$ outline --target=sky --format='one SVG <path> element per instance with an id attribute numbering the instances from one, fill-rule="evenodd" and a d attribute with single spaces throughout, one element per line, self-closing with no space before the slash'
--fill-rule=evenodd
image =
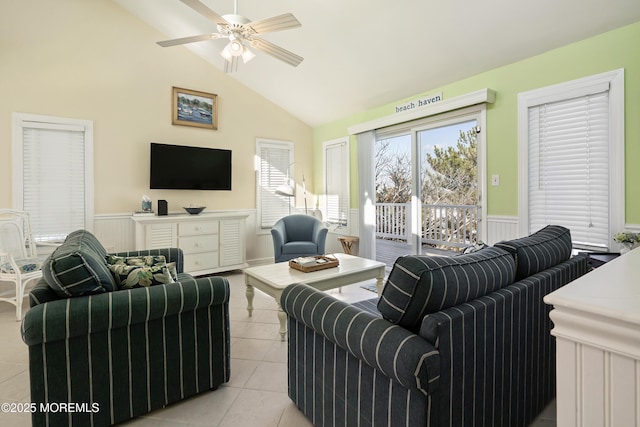
<path id="1" fill-rule="evenodd" d="M 429 129 L 418 132 L 418 136 L 421 146 L 422 158 L 428 153 L 433 154 L 435 146 L 442 148 L 449 146 L 456 146 L 458 139 L 460 130 L 466 132 L 476 125 L 475 120 L 468 121 Z M 401 136 L 392 138 L 386 140 L 391 142 L 390 147 L 390 152 L 401 154 L 406 153 L 410 154 L 411 150 L 411 134 Z"/>

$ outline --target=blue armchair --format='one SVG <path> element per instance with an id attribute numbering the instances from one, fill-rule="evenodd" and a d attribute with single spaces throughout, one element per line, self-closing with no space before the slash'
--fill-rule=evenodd
<path id="1" fill-rule="evenodd" d="M 275 262 L 284 262 L 302 256 L 321 255 L 325 253 L 325 243 L 328 230 L 321 221 L 314 217 L 307 215 L 297 214 L 287 216 L 282 218 L 276 222 L 271 230 L 273 241 Z"/>

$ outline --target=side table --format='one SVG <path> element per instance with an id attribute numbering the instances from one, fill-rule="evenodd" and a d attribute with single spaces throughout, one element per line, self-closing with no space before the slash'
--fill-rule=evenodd
<path id="1" fill-rule="evenodd" d="M 589 271 L 599 267 L 620 256 L 620 253 L 610 252 L 579 252 L 579 254 L 587 254 L 588 258 L 588 267 Z"/>
<path id="2" fill-rule="evenodd" d="M 344 253 L 346 254 L 353 255 L 352 251 L 353 247 L 353 243 L 359 242 L 359 238 L 355 236 L 342 236 L 337 238 L 340 242 Z"/>

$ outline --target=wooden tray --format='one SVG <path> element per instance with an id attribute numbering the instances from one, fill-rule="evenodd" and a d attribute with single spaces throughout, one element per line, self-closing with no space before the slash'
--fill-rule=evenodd
<path id="1" fill-rule="evenodd" d="M 319 255 L 314 257 L 317 260 L 322 259 L 328 262 L 319 263 L 314 265 L 306 265 L 304 266 L 297 263 L 293 260 L 289 260 L 289 267 L 304 272 L 311 272 L 336 267 L 339 265 L 339 259 L 322 255 Z"/>

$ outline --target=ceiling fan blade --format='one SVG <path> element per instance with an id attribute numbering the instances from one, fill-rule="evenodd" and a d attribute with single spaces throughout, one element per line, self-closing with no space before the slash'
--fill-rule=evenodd
<path id="1" fill-rule="evenodd" d="M 157 42 L 157 44 L 163 47 L 167 47 L 172 46 L 179 45 L 196 42 L 217 39 L 223 36 L 218 33 L 209 33 L 211 34 L 206 34 L 175 39 L 168 40 Z"/>
<path id="2" fill-rule="evenodd" d="M 291 52 L 274 44 L 263 39 L 255 38 L 251 40 L 251 46 L 262 51 L 295 67 L 299 65 L 303 61 L 302 57 Z"/>
<path id="3" fill-rule="evenodd" d="M 245 25 L 250 27 L 258 34 L 264 34 L 270 32 L 280 31 L 300 27 L 301 24 L 292 13 L 286 13 L 281 15 L 254 21 Z"/>
<path id="4" fill-rule="evenodd" d="M 183 3 L 215 23 L 220 25 L 224 25 L 228 23 L 223 17 L 218 14 L 202 3 L 198 0 L 179 0 Z"/>

